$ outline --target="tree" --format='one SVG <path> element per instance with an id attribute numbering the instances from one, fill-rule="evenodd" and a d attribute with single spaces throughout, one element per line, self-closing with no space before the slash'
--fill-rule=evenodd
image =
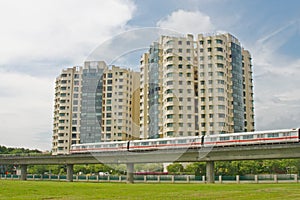
<path id="1" fill-rule="evenodd" d="M 184 168 L 182 164 L 178 163 L 174 163 L 167 166 L 167 168 L 168 172 L 171 173 L 179 173 L 183 172 L 183 171 Z"/>

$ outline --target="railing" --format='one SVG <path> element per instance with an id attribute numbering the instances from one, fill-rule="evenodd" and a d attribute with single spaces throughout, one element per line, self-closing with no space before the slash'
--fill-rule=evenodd
<path id="1" fill-rule="evenodd" d="M 299 176 L 296 174 L 273 174 L 271 175 L 254 175 L 238 176 L 240 175 L 234 176 L 215 176 L 215 182 L 218 183 L 269 183 L 290 182 L 299 183 Z M 134 175 L 134 182 L 163 183 L 163 182 L 168 183 L 206 183 L 206 176 L 184 175 Z M 73 175 L 73 181 L 78 182 L 126 182 L 126 176 L 122 175 L 121 176 L 115 175 L 107 176 L 103 176 L 91 175 L 93 176 L 85 175 Z M 67 181 L 67 175 L 52 175 L 44 174 L 46 175 L 31 174 L 27 174 L 27 180 L 37 180 L 60 181 Z M 12 174 L 4 175 L 6 174 L 1 174 L 0 177 L 1 180 L 20 180 L 20 176 Z"/>

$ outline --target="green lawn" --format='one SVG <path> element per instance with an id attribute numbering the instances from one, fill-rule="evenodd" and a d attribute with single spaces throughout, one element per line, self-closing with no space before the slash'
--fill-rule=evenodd
<path id="1" fill-rule="evenodd" d="M 100 183 L 72 182 L 74 183 L 62 182 L 36 181 L 22 181 L 0 180 L 0 199 L 73 199 L 145 199 L 200 199 L 226 199 L 230 200 L 235 199 L 266 199 L 270 200 L 277 199 L 283 200 L 284 199 L 300 199 L 300 184 L 293 183 L 275 184 L 162 184 L 143 184 L 139 183 L 135 184 L 115 183 Z"/>

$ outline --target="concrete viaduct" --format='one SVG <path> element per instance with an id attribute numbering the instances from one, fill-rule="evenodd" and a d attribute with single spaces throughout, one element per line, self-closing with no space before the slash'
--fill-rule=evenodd
<path id="1" fill-rule="evenodd" d="M 21 166 L 21 180 L 26 180 L 27 172 L 27 165 L 51 165 L 62 164 L 67 166 L 67 181 L 73 181 L 73 165 L 78 164 L 97 164 L 101 163 L 106 164 L 127 164 L 127 183 L 133 183 L 134 163 L 153 163 L 176 162 L 206 162 L 206 179 L 208 183 L 214 183 L 214 161 L 252 160 L 269 159 L 279 159 L 300 158 L 300 143 L 289 143 L 287 144 L 275 144 L 257 145 L 241 146 L 219 147 L 206 147 L 199 149 L 169 149 L 138 152 L 130 152 L 126 151 L 122 152 L 104 152 L 98 153 L 76 154 L 52 156 L 48 155 L 34 156 L 0 156 L 0 165 L 5 165 L 12 164 Z"/>

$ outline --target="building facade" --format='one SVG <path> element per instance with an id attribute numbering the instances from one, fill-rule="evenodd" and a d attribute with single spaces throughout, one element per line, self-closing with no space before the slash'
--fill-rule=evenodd
<path id="1" fill-rule="evenodd" d="M 199 34 L 195 40 L 192 34 L 185 37 L 177 37 L 161 36 L 159 41 L 150 46 L 149 52 L 142 56 L 141 61 L 141 81 L 140 96 L 141 100 L 140 127 L 140 138 L 146 138 L 188 136 L 248 131 L 254 131 L 252 69 L 250 53 L 242 48 L 240 42 L 233 36 L 229 34 L 225 34 L 207 35 Z"/>
<path id="2" fill-rule="evenodd" d="M 60 75 L 56 78 L 55 85 L 54 113 L 53 122 L 52 150 L 52 155 L 63 154 L 68 154 L 71 144 L 78 144 L 80 140 L 79 129 L 80 131 L 80 113 L 81 91 L 81 87 L 82 67 L 74 67 L 72 68 L 64 69 Z"/>
<path id="3" fill-rule="evenodd" d="M 102 120 L 102 130 L 101 141 L 119 141 L 124 140 L 135 139 L 139 138 L 139 79 L 139 73 L 126 69 L 114 66 L 111 68 L 105 70 L 103 80 L 103 91 Z"/>
<path id="4" fill-rule="evenodd" d="M 138 72 L 114 66 L 109 67 L 102 61 L 89 61 L 84 63 L 84 67 L 76 67 L 65 69 L 62 72 L 56 79 L 53 129 L 52 150 L 52 155 L 64 154 L 68 154 L 72 144 L 101 142 L 102 141 L 118 141 L 139 138 L 139 113 L 140 105 L 139 92 L 140 76 Z"/>

